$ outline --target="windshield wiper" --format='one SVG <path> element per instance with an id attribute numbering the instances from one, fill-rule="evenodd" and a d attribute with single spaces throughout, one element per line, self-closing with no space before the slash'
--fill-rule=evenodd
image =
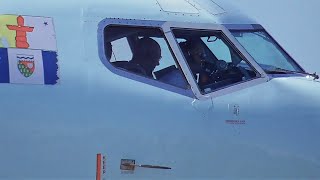
<path id="1" fill-rule="evenodd" d="M 273 69 L 269 70 L 271 69 L 265 70 L 268 74 L 296 74 L 299 72 L 293 71 L 292 71 L 280 68 L 275 68 Z"/>
<path id="2" fill-rule="evenodd" d="M 316 72 L 312 74 L 308 73 L 304 73 L 302 74 L 306 74 L 313 77 L 315 81 L 316 80 L 319 79 L 319 75 L 316 74 Z"/>
<path id="3" fill-rule="evenodd" d="M 276 73 L 287 74 L 302 74 L 310 76 L 314 78 L 314 80 L 319 79 L 319 75 L 316 74 L 316 72 L 312 74 L 310 73 L 304 72 L 292 71 L 280 68 L 276 68 L 272 70 L 266 70 L 267 73 L 276 74 Z"/>

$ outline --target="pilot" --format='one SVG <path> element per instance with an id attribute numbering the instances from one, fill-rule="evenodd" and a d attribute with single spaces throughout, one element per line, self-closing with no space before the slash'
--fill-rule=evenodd
<path id="1" fill-rule="evenodd" d="M 148 37 L 144 37 L 144 38 L 139 39 L 133 51 L 133 57 L 131 61 L 128 63 L 132 66 L 127 68 L 129 70 L 137 73 L 143 75 L 153 78 L 153 76 L 152 72 L 154 71 L 155 67 L 159 65 L 161 58 L 161 48 L 159 44 L 154 40 Z"/>
<path id="2" fill-rule="evenodd" d="M 200 87 L 207 90 L 207 86 L 210 85 L 210 88 L 214 87 L 225 86 L 233 83 L 242 81 L 242 78 L 245 77 L 245 79 L 250 79 L 250 76 L 246 70 L 240 67 L 236 67 L 233 63 L 229 65 L 226 61 L 217 59 L 217 58 L 214 54 L 210 54 L 206 49 L 206 45 L 199 39 L 197 39 L 192 41 L 188 42 L 188 51 L 190 57 L 188 61 L 190 67 Z M 217 83 L 213 86 L 209 84 Z"/>
<path id="3" fill-rule="evenodd" d="M 205 70 L 206 67 L 205 60 L 207 57 L 207 55 L 202 43 L 201 44 L 201 40 L 190 40 L 186 42 L 186 50 L 188 51 L 188 55 L 189 57 L 187 59 L 189 65 L 193 73 L 195 78 L 200 86 L 209 84 L 210 78 L 208 74 Z"/>

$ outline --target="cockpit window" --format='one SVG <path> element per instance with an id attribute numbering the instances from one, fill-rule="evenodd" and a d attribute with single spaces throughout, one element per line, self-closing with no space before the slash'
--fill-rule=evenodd
<path id="1" fill-rule="evenodd" d="M 104 31 L 105 37 L 105 50 L 107 59 L 114 67 L 127 72 L 171 85 L 179 88 L 186 89 L 189 87 L 186 80 L 168 46 L 163 33 L 160 28 L 142 27 L 116 26 L 107 26 Z"/>
<path id="2" fill-rule="evenodd" d="M 206 94 L 227 87 L 259 77 L 259 74 L 253 70 L 253 69 L 238 51 L 236 51 L 221 31 L 196 30 L 184 29 L 171 29 L 174 35 L 189 67 L 192 72 L 193 76 L 199 87 L 202 94 Z"/>
<path id="3" fill-rule="evenodd" d="M 273 40 L 271 36 L 264 31 L 258 30 L 260 31 L 248 31 L 244 30 L 236 31 L 232 31 L 232 33 L 235 37 L 240 43 L 248 52 L 261 67 L 268 73 L 276 72 L 278 70 L 283 70 L 299 72 L 304 72 L 293 59 Z"/>

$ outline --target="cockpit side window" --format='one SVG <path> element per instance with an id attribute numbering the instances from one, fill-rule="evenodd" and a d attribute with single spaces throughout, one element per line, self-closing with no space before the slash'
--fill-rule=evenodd
<path id="1" fill-rule="evenodd" d="M 217 90 L 257 78 L 260 76 L 250 65 L 240 53 L 234 48 L 221 31 L 198 30 L 182 29 L 171 29 L 174 35 L 185 58 L 185 59 L 202 94 L 207 94 Z"/>
<path id="2" fill-rule="evenodd" d="M 179 66 L 168 45 L 164 35 L 160 28 L 142 27 L 135 27 L 118 25 L 120 26 L 107 26 L 104 30 L 106 58 L 113 67 L 125 72 L 146 78 L 149 80 L 147 81 L 153 80 L 156 82 L 162 83 L 182 89 L 188 89 L 190 88 Z M 157 85 L 161 87 L 161 83 Z"/>

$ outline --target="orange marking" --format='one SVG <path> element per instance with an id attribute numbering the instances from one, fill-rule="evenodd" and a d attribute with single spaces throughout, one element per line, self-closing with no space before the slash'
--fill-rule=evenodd
<path id="1" fill-rule="evenodd" d="M 97 154 L 97 167 L 96 176 L 96 180 L 101 180 L 101 154 Z"/>
<path id="2" fill-rule="evenodd" d="M 12 30 L 16 31 L 16 47 L 19 48 L 29 48 L 29 45 L 27 41 L 27 32 L 32 32 L 34 28 L 35 27 L 32 27 L 24 26 L 24 18 L 22 16 L 18 16 L 17 19 L 17 24 L 19 25 L 7 25 L 7 28 L 10 30 Z"/>

